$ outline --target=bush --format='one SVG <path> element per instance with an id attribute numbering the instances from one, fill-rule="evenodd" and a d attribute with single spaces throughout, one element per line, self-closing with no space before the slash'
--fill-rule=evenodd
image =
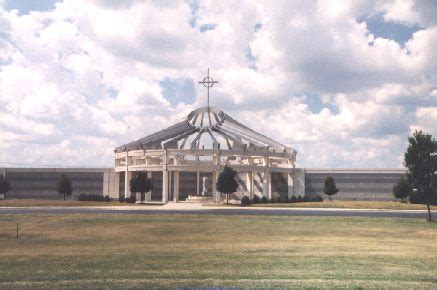
<path id="1" fill-rule="evenodd" d="M 272 198 L 268 201 L 271 203 L 276 203 L 276 199 L 274 198 Z"/>
<path id="2" fill-rule="evenodd" d="M 423 203 L 423 199 L 419 197 L 416 193 L 411 193 L 413 194 L 410 194 L 409 198 L 409 202 L 412 204 L 419 204 Z"/>
<path id="3" fill-rule="evenodd" d="M 291 203 L 293 203 L 297 202 L 297 200 L 295 196 L 293 195 L 291 198 Z"/>
<path id="4" fill-rule="evenodd" d="M 119 197 L 119 201 L 120 203 L 124 203 L 125 202 L 125 198 L 124 195 L 120 195 Z"/>
<path id="5" fill-rule="evenodd" d="M 401 199 L 401 202 L 405 202 L 403 201 L 409 196 L 412 191 L 412 186 L 410 182 L 403 177 L 402 176 L 398 183 L 393 186 L 392 192 L 395 197 L 396 198 Z"/>
<path id="6" fill-rule="evenodd" d="M 110 201 L 110 200 L 109 196 L 98 195 L 94 194 L 80 194 L 78 200 L 81 201 Z"/>
<path id="7" fill-rule="evenodd" d="M 303 199 L 301 195 L 300 194 L 297 198 L 297 202 L 303 202 Z"/>
<path id="8" fill-rule="evenodd" d="M 258 204 L 262 201 L 261 200 L 258 195 L 254 195 L 251 202 L 254 204 Z"/>
<path id="9" fill-rule="evenodd" d="M 125 202 L 128 203 L 134 204 L 136 201 L 136 195 L 132 194 L 131 195 L 129 198 L 125 198 Z"/>
<path id="10" fill-rule="evenodd" d="M 262 195 L 261 202 L 264 203 L 268 203 L 268 201 L 267 197 L 263 196 Z"/>
<path id="11" fill-rule="evenodd" d="M 427 202 L 424 197 L 416 193 L 417 192 L 412 192 L 409 196 L 409 202 L 413 204 L 426 204 Z M 430 205 L 437 205 L 437 197 L 433 197 L 435 198 L 431 198 L 430 202 L 429 200 Z"/>
<path id="12" fill-rule="evenodd" d="M 285 196 L 282 200 L 282 202 L 287 203 L 291 202 L 290 201 L 288 197 L 289 196 Z"/>
<path id="13" fill-rule="evenodd" d="M 283 200 L 279 197 L 276 197 L 275 199 L 276 203 L 281 203 L 282 201 Z"/>
<path id="14" fill-rule="evenodd" d="M 241 205 L 243 206 L 250 205 L 251 201 L 249 197 L 247 196 L 243 196 L 241 200 Z"/>
<path id="15" fill-rule="evenodd" d="M 102 195 L 96 195 L 92 194 L 94 195 L 89 195 L 89 200 L 94 201 L 104 201 L 104 198 L 106 198 Z"/>

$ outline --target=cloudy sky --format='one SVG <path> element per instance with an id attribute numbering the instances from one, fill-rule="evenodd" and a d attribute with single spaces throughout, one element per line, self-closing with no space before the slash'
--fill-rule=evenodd
<path id="1" fill-rule="evenodd" d="M 206 105 L 205 90 L 196 82 L 203 78 L 208 67 L 219 84 L 211 93 L 211 103 L 250 127 L 298 150 L 297 167 L 401 167 L 408 137 L 417 127 L 437 136 L 437 0 L 369 1 L 354 0 L 346 1 L 166 1 L 66 0 L 62 1 L 0 0 L 0 167 L 21 165 L 44 166 L 113 166 L 113 148 L 168 126 L 182 118 L 194 108 Z"/>

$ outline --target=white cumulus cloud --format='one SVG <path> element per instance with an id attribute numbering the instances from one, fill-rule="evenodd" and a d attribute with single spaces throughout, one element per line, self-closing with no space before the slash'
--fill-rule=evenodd
<path id="1" fill-rule="evenodd" d="M 437 120 L 436 68 L 437 32 L 434 1 L 349 1 L 122 1 L 97 1 L 65 0 L 57 3 L 52 10 L 22 14 L 17 10 L 8 10 L 0 3 L 0 161 L 40 165 L 48 164 L 65 165 L 113 166 L 113 148 L 166 127 L 179 120 L 196 107 L 205 105 L 205 90 L 196 82 L 203 78 L 208 66 L 219 83 L 211 92 L 211 102 L 247 125 L 298 150 L 298 167 L 400 167 L 408 136 L 417 127 L 436 136 Z M 405 44 L 375 35 L 368 27 L 365 16 L 381 15 L 384 22 L 418 28 Z M 178 97 L 178 102 L 172 102 L 172 96 L 165 94 L 162 80 L 187 80 L 193 83 L 195 96 Z"/>

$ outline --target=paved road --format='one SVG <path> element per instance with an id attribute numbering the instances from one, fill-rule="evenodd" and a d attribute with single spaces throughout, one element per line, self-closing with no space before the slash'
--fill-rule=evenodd
<path id="1" fill-rule="evenodd" d="M 372 217 L 420 218 L 426 218 L 427 212 L 423 210 L 371 210 L 349 209 L 343 209 L 303 208 L 253 208 L 231 207 L 227 208 L 221 207 L 208 207 L 207 206 L 177 206 L 173 207 L 161 206 L 149 206 L 127 207 L 123 206 L 115 207 L 19 207 L 6 207 L 0 208 L 0 214 L 30 214 L 34 213 L 45 214 L 74 214 L 78 213 L 103 214 L 186 214 L 217 215 L 247 215 L 300 216 L 349 216 Z"/>

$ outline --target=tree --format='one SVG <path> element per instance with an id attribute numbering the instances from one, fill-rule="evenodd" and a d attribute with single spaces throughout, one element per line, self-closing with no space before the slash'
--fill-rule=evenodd
<path id="1" fill-rule="evenodd" d="M 329 177 L 326 177 L 324 182 L 324 186 L 323 190 L 326 195 L 328 195 L 330 201 L 331 200 L 332 200 L 331 196 L 336 194 L 339 190 L 336 186 L 334 179 L 332 177 L 328 176 Z"/>
<path id="2" fill-rule="evenodd" d="M 412 186 L 415 195 L 417 195 L 427 205 L 428 213 L 428 221 L 432 220 L 430 208 L 430 203 L 437 198 L 437 188 L 436 177 L 434 174 L 437 170 L 437 160 L 436 158 L 437 144 L 430 134 L 423 133 L 421 130 L 416 130 L 413 134 L 413 136 L 408 138 L 409 144 L 407 150 L 404 155 L 404 164 L 408 170 L 407 177 L 409 182 Z"/>
<path id="3" fill-rule="evenodd" d="M 68 196 L 72 194 L 73 190 L 72 184 L 70 178 L 68 177 L 64 174 L 63 173 L 58 181 L 56 189 L 59 194 L 63 195 L 65 201 L 66 198 L 66 194 Z"/>
<path id="4" fill-rule="evenodd" d="M 402 202 L 408 197 L 412 190 L 411 184 L 403 177 L 402 176 L 398 183 L 393 186 L 393 190 L 392 191 L 395 198 L 400 198 Z"/>
<path id="5" fill-rule="evenodd" d="M 6 194 L 10 189 L 11 187 L 9 181 L 7 179 L 5 174 L 1 174 L 0 177 L 0 194 L 4 194 L 2 195 L 6 196 Z"/>
<path id="6" fill-rule="evenodd" d="M 146 176 L 145 172 L 139 171 L 140 172 L 136 172 L 135 176 L 130 180 L 130 188 L 131 192 L 137 193 L 137 192 L 141 193 L 141 202 L 142 204 L 145 199 L 145 193 L 151 191 L 152 189 L 152 184 L 151 179 Z"/>
<path id="7" fill-rule="evenodd" d="M 237 191 L 237 190 L 239 186 L 237 181 L 235 180 L 237 172 L 230 167 L 226 166 L 225 166 L 223 170 L 220 174 L 217 181 L 216 188 L 219 192 L 226 194 L 227 200 L 226 202 L 228 205 L 229 201 L 229 195 Z"/>

